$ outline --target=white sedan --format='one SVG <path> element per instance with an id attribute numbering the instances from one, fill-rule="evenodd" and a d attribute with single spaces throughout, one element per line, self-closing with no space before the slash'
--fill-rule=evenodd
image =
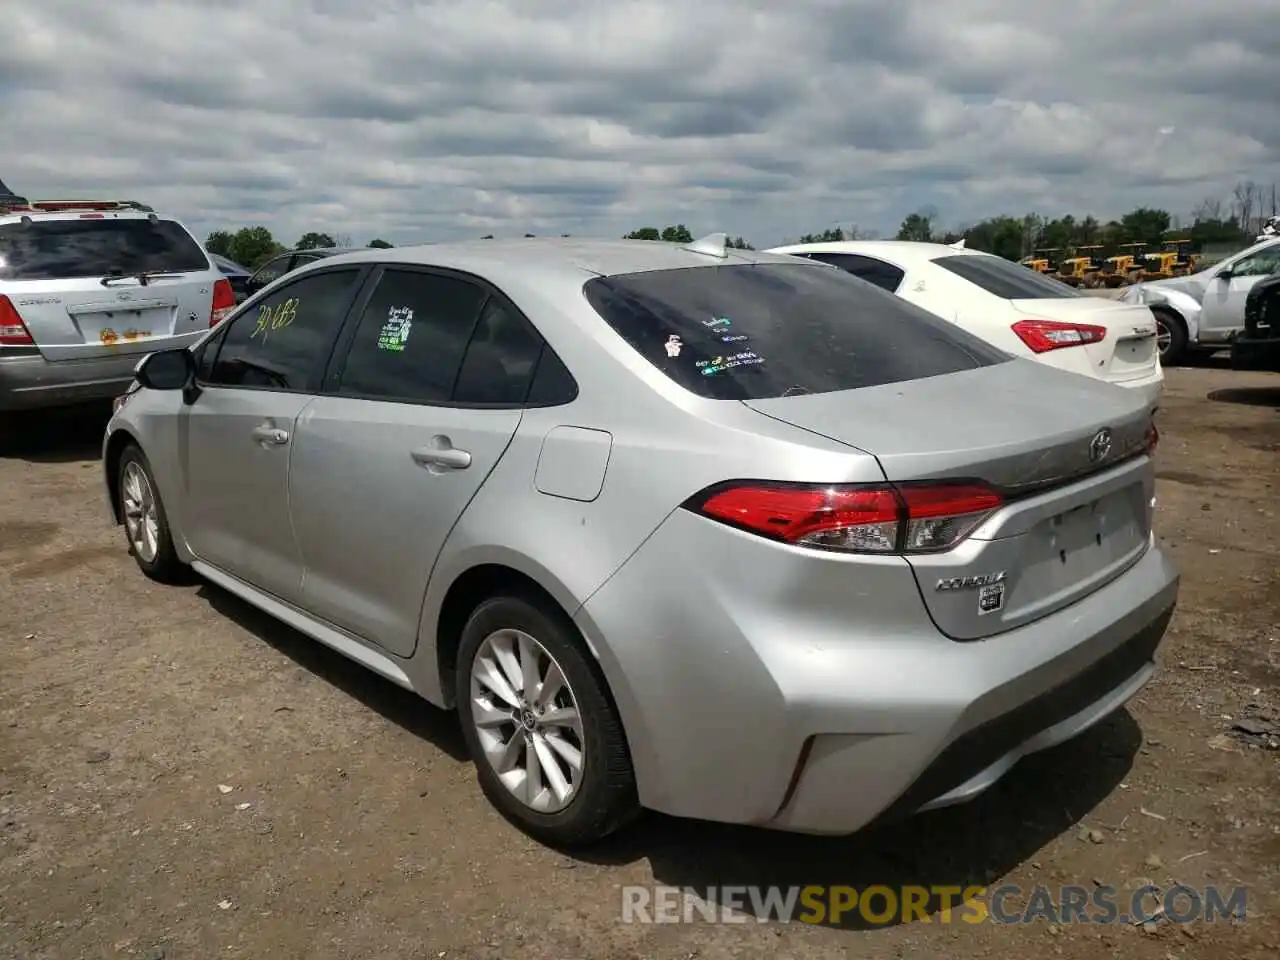
<path id="1" fill-rule="evenodd" d="M 952 245 L 902 241 L 847 241 L 780 246 L 768 252 L 796 255 L 827 262 L 919 306 L 1014 355 L 1030 358 L 1065 370 L 1143 392 L 1152 407 L 1157 405 L 1164 382 L 1158 355 L 1156 321 L 1149 307 L 1085 295 L 1073 288 L 997 256 Z"/>

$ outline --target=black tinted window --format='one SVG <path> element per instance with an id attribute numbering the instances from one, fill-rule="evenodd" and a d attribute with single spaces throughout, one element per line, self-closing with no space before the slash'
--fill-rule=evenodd
<path id="1" fill-rule="evenodd" d="M 450 400 L 485 292 L 474 284 L 458 279 L 410 271 L 386 270 L 361 317 L 347 356 L 338 389 L 340 393 L 380 398 L 436 402 Z"/>
<path id="2" fill-rule="evenodd" d="M 905 274 L 903 270 L 891 264 L 874 258 L 853 254 L 820 252 L 805 254 L 808 258 L 836 266 L 857 277 L 891 292 L 896 291 Z"/>
<path id="3" fill-rule="evenodd" d="M 261 287 L 269 284 L 285 274 L 288 270 L 289 265 L 293 258 L 293 254 L 287 254 L 268 261 L 254 273 L 252 279 L 255 285 Z"/>
<path id="4" fill-rule="evenodd" d="M 289 284 L 229 321 L 230 327 L 224 337 L 208 382 L 220 385 L 299 390 L 313 389 L 331 349 L 334 337 L 350 303 L 358 270 L 354 268 L 310 275 Z"/>
<path id="5" fill-rule="evenodd" d="M 0 226 L 0 280 L 36 280 L 99 277 L 117 273 L 128 275 L 142 272 L 185 273 L 210 269 L 210 262 L 200 245 L 174 220 L 111 219 L 34 220 L 31 224 L 11 224 Z"/>
<path id="6" fill-rule="evenodd" d="M 952 255 L 933 260 L 936 265 L 948 270 L 997 297 L 1008 299 L 1047 299 L 1077 297 L 1084 296 L 1073 288 L 1021 265 L 993 255 Z"/>
<path id="7" fill-rule="evenodd" d="M 923 378 L 978 367 L 1008 359 L 1005 354 L 947 322 L 841 271 L 802 265 L 761 264 L 675 269 L 588 280 L 583 291 L 596 311 L 643 356 L 686 389 L 713 399 L 759 399 L 795 393 L 821 393 Z"/>
<path id="8" fill-rule="evenodd" d="M 526 398 L 542 348 L 542 340 L 523 317 L 517 315 L 496 298 L 491 297 L 485 304 L 466 352 L 452 398 L 455 402 L 467 404 L 523 404 Z"/>
<path id="9" fill-rule="evenodd" d="M 526 402 L 530 406 L 550 406 L 568 403 L 576 399 L 578 391 L 577 385 L 571 373 L 549 345 L 544 346 Z"/>

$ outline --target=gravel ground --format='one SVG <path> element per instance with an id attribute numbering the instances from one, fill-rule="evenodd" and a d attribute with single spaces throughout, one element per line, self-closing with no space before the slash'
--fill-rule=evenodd
<path id="1" fill-rule="evenodd" d="M 454 720 L 269 620 L 214 587 L 163 588 L 139 574 L 105 515 L 96 450 L 104 417 L 98 411 L 25 419 L 28 432 L 0 461 L 0 956 L 19 958 L 572 958 L 775 958 L 1049 956 L 1275 958 L 1280 952 L 1280 754 L 1269 741 L 1280 734 L 1280 378 L 1203 368 L 1170 370 L 1161 427 L 1158 532 L 1182 566 L 1184 588 L 1156 678 L 1127 709 L 1074 742 L 1030 759 L 977 802 L 849 839 L 803 838 L 650 817 L 592 853 L 571 858 L 530 842 L 493 813 L 478 791 Z M 834 884 L 1138 885 L 1143 881 L 1248 887 L 1246 919 L 1213 924 L 1125 926 L 919 922 L 869 929 L 863 924 L 622 924 L 621 885 Z"/>

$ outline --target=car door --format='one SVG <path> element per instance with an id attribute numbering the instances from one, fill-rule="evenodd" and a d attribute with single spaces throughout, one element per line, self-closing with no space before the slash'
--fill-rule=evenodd
<path id="1" fill-rule="evenodd" d="M 503 454 L 516 431 L 542 345 L 540 337 L 507 300 L 472 279 L 421 269 L 386 267 L 349 322 L 322 394 L 298 419 L 290 480 L 292 515 L 305 571 L 303 606 L 331 623 L 404 657 L 415 648 L 421 606 L 430 573 L 450 531 Z"/>
<path id="2" fill-rule="evenodd" d="M 303 572 L 290 522 L 288 503 L 288 474 L 295 421 L 317 392 L 336 337 L 363 272 L 360 267 L 341 267 L 303 275 L 224 323 L 226 328 L 197 360 L 197 395 L 184 409 L 179 427 L 183 473 L 183 526 L 192 552 L 199 558 L 283 600 L 297 601 Z"/>
<path id="3" fill-rule="evenodd" d="M 1259 280 L 1280 271 L 1280 244 L 1276 244 L 1244 257 L 1230 264 L 1229 276 L 1224 277 L 1221 271 L 1209 280 L 1203 301 L 1199 329 L 1199 339 L 1203 342 L 1222 342 L 1231 333 L 1243 328 L 1245 303 L 1250 291 Z"/>

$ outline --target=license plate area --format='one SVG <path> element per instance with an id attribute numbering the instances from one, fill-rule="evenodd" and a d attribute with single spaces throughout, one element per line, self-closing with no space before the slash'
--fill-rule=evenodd
<path id="1" fill-rule="evenodd" d="M 1148 534 L 1140 489 L 1130 487 L 1121 489 L 1047 519 L 1033 533 L 1034 568 L 1043 579 L 1040 588 L 1063 587 L 1088 578 L 1126 556 L 1146 541 Z"/>
<path id="2" fill-rule="evenodd" d="M 1147 372 L 1154 365 L 1157 349 L 1155 335 L 1147 337 L 1120 340 L 1116 345 L 1111 364 L 1111 372 L 1119 376 L 1128 373 L 1136 375 Z"/>
<path id="3" fill-rule="evenodd" d="M 173 308 L 169 307 L 107 311 L 96 313 L 83 313 L 74 318 L 79 331 L 85 343 L 112 346 L 146 341 L 155 337 L 172 335 L 173 326 Z"/>

